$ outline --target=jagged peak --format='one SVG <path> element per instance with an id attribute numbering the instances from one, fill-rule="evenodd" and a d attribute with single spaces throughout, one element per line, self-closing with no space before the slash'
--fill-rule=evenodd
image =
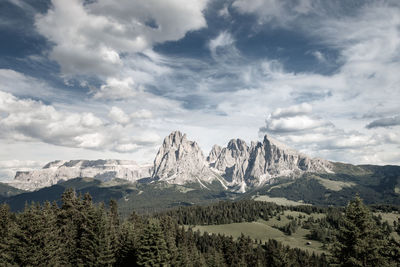
<path id="1" fill-rule="evenodd" d="M 237 138 L 238 139 L 231 139 L 228 143 L 227 148 L 231 150 L 247 150 L 248 148 L 248 147 L 245 141 L 241 139 Z"/>
<path id="2" fill-rule="evenodd" d="M 270 136 L 265 135 L 263 139 L 263 145 L 269 144 L 273 145 L 278 148 L 285 151 L 286 153 L 295 154 L 303 154 L 298 151 L 292 148 L 287 145 L 282 143 L 274 138 Z"/>
<path id="3" fill-rule="evenodd" d="M 222 147 L 218 145 L 214 144 L 212 148 L 208 155 L 207 160 L 209 163 L 214 163 L 217 159 L 222 150 Z"/>
<path id="4" fill-rule="evenodd" d="M 216 144 L 214 145 L 213 146 L 211 150 L 212 151 L 219 151 L 223 148 L 222 147 Z"/>
<path id="5" fill-rule="evenodd" d="M 186 140 L 187 142 L 186 134 L 183 134 L 179 131 L 177 130 L 172 132 L 166 137 L 165 138 L 163 144 L 166 145 L 172 145 L 184 143 Z"/>

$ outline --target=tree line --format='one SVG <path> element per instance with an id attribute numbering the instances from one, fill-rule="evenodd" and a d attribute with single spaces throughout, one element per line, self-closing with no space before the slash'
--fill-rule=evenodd
<path id="1" fill-rule="evenodd" d="M 232 201 L 221 201 L 217 203 L 205 206 L 197 206 L 181 207 L 156 214 L 156 216 L 165 216 L 165 215 L 173 217 L 177 219 L 179 224 L 188 225 L 211 225 L 235 223 L 256 221 L 258 219 L 268 220 L 286 210 L 299 211 L 309 214 L 314 213 L 324 213 L 329 209 L 325 207 L 309 206 L 310 205 L 299 206 L 283 206 L 273 203 L 244 199 L 246 200 Z"/>

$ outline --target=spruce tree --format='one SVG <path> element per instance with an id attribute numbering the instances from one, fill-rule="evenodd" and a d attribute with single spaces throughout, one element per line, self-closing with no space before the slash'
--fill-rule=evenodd
<path id="1" fill-rule="evenodd" d="M 9 242 L 11 238 L 11 233 L 14 232 L 13 230 L 16 226 L 12 217 L 12 214 L 9 209 L 9 206 L 5 204 L 1 204 L 0 207 L 0 266 L 2 266 L 13 265 L 14 261 L 13 260 L 12 251 L 10 251 L 10 246 Z"/>
<path id="2" fill-rule="evenodd" d="M 343 266 L 355 267 L 358 266 L 389 266 L 388 260 L 385 256 L 385 250 L 388 245 L 388 238 L 377 225 L 375 220 L 373 219 L 371 211 L 363 203 L 359 196 L 356 196 L 347 206 L 342 224 L 336 236 L 337 239 L 332 248 L 333 263 Z"/>
<path id="3" fill-rule="evenodd" d="M 165 241 L 159 225 L 155 222 L 152 222 L 145 228 L 143 232 L 139 242 L 138 253 L 138 257 L 137 262 L 138 266 L 164 266 L 168 264 L 170 256 L 167 249 L 166 243 Z"/>
<path id="4" fill-rule="evenodd" d="M 134 223 L 126 221 L 121 225 L 118 237 L 118 246 L 116 254 L 116 261 L 117 259 L 116 266 L 130 266 L 137 261 L 138 236 L 139 231 L 135 227 Z"/>

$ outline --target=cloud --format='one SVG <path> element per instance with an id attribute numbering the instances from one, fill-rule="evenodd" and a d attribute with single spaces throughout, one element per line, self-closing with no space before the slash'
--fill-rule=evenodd
<path id="1" fill-rule="evenodd" d="M 14 94 L 36 97 L 45 100 L 47 100 L 66 97 L 65 96 L 69 94 L 64 92 L 60 90 L 55 90 L 48 85 L 47 83 L 43 81 L 10 69 L 0 69 L 0 91 L 5 91 Z"/>
<path id="2" fill-rule="evenodd" d="M 396 126 L 400 125 L 400 117 L 398 114 L 397 116 L 386 118 L 378 119 L 371 122 L 365 126 L 368 129 L 376 128 L 381 127 L 387 127 Z"/>
<path id="3" fill-rule="evenodd" d="M 130 117 L 121 109 L 117 107 L 113 106 L 110 111 L 108 115 L 112 120 L 116 122 L 122 124 L 120 125 L 125 125 L 129 123 L 130 121 Z"/>
<path id="4" fill-rule="evenodd" d="M 311 13 L 314 9 L 313 3 L 317 1 L 307 0 L 292 1 L 272 0 L 235 0 L 232 5 L 237 11 L 243 14 L 254 14 L 258 17 L 260 22 L 265 23 L 269 23 L 273 22 L 281 26 L 285 26 L 289 23 L 295 20 L 297 17 Z"/>
<path id="5" fill-rule="evenodd" d="M 266 126 L 259 129 L 261 133 L 273 134 L 282 141 L 292 145 L 313 155 L 318 151 L 324 150 L 327 151 L 335 151 L 364 149 L 374 147 L 384 143 L 384 137 L 366 135 L 357 131 L 346 131 L 339 128 L 330 122 L 312 114 L 312 106 L 304 103 L 300 105 L 292 106 L 285 108 L 279 108 L 270 114 L 266 120 Z M 330 157 L 335 154 L 331 153 Z M 336 152 L 340 154 L 343 152 Z"/>
<path id="6" fill-rule="evenodd" d="M 181 39 L 189 31 L 197 30 L 207 25 L 202 12 L 207 4 L 207 0 L 196 0 L 188 4 L 183 0 L 168 0 L 160 2 L 155 0 L 145 1 L 138 1 L 122 0 L 118 1 L 104 0 L 85 2 L 81 0 L 73 0 L 66 2 L 62 0 L 53 0 L 51 9 L 45 14 L 37 14 L 35 24 L 38 32 L 47 38 L 53 45 L 49 55 L 51 59 L 59 63 L 62 73 L 66 75 L 85 75 L 114 76 L 124 64 L 124 53 L 136 53 L 151 49 L 154 44 Z"/>
<path id="7" fill-rule="evenodd" d="M 266 126 L 260 130 L 274 133 L 293 132 L 306 131 L 311 130 L 329 125 L 330 124 L 320 119 L 312 118 L 308 116 L 297 116 L 293 117 L 287 117 L 283 118 L 275 119 L 270 118 L 266 120 Z"/>
<path id="8" fill-rule="evenodd" d="M 145 144 L 150 145 L 155 139 L 153 134 L 152 138 L 144 142 L 141 134 L 129 135 L 129 131 L 123 129 L 121 125 L 126 125 L 131 118 L 116 106 L 111 109 L 109 114 L 110 118 L 119 123 L 115 125 L 109 124 L 90 112 L 77 113 L 61 111 L 50 105 L 46 105 L 41 102 L 30 99 L 20 99 L 8 93 L 0 92 L 0 138 L 13 141 L 20 141 L 29 142 L 38 141 L 49 144 L 60 146 L 100 150 L 122 151 L 121 147 L 124 147 L 123 152 L 132 151 L 127 148 L 135 149 Z"/>
<path id="9" fill-rule="evenodd" d="M 322 63 L 326 62 L 326 59 L 323 53 L 319 51 L 313 51 L 312 54 L 318 61 Z"/>
<path id="10" fill-rule="evenodd" d="M 101 85 L 100 89 L 98 90 L 94 89 L 93 92 L 92 90 L 94 98 L 102 98 L 116 100 L 133 97 L 137 94 L 136 93 L 134 89 L 134 83 L 133 79 L 129 77 L 124 79 L 110 78 L 107 79 L 106 84 Z"/>
<path id="11" fill-rule="evenodd" d="M 17 160 L 13 159 L 15 160 L 1 160 L 0 163 L 0 180 L 10 180 L 14 178 L 17 171 L 27 171 L 39 168 L 43 166 L 43 163 L 41 162 L 30 160 Z"/>
<path id="12" fill-rule="evenodd" d="M 296 105 L 286 108 L 279 108 L 273 112 L 271 114 L 271 118 L 278 119 L 284 117 L 288 117 L 299 116 L 309 114 L 312 112 L 312 107 L 311 105 L 307 103 L 304 103 L 300 105 Z"/>
<path id="13" fill-rule="evenodd" d="M 130 114 L 131 118 L 136 119 L 149 119 L 153 117 L 153 115 L 151 111 L 145 109 L 141 109 L 141 110 L 134 112 Z"/>
<path id="14" fill-rule="evenodd" d="M 223 31 L 215 38 L 209 41 L 209 48 L 213 56 L 215 56 L 217 53 L 217 49 L 220 48 L 232 45 L 234 43 L 234 39 L 232 38 L 231 34 L 225 31 Z"/>
<path id="15" fill-rule="evenodd" d="M 266 120 L 266 126 L 259 129 L 262 132 L 267 132 L 279 134 L 286 133 L 306 131 L 315 130 L 319 128 L 331 127 L 333 125 L 329 122 L 325 121 L 318 117 L 309 115 L 312 111 L 312 106 L 306 103 L 302 103 L 304 104 L 291 106 L 287 108 L 279 108 L 270 114 Z"/>
<path id="16" fill-rule="evenodd" d="M 226 4 L 218 11 L 218 15 L 225 18 L 229 18 L 230 17 L 230 13 L 228 7 L 228 5 Z"/>

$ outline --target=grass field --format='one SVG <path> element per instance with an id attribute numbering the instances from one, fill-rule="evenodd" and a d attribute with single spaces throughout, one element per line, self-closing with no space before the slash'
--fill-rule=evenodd
<path id="1" fill-rule="evenodd" d="M 305 216 L 305 220 L 310 216 L 316 218 L 326 216 L 323 214 L 316 214 L 308 215 L 304 213 L 292 211 L 285 211 L 284 215 L 280 215 L 280 220 L 273 218 L 267 221 L 261 220 L 253 222 L 234 223 L 230 224 L 218 225 L 195 226 L 193 230 L 195 231 L 199 230 L 203 233 L 205 232 L 218 234 L 222 234 L 236 238 L 240 237 L 242 233 L 247 236 L 252 237 L 250 238 L 260 240 L 264 242 L 270 239 L 274 239 L 281 242 L 285 245 L 287 245 L 293 248 L 298 248 L 309 251 L 311 253 L 321 254 L 322 252 L 327 253 L 327 251 L 322 249 L 322 243 L 313 240 L 309 240 L 305 237 L 310 231 L 299 227 L 296 232 L 291 235 L 286 235 L 281 231 L 272 226 L 283 226 L 290 221 L 286 216 L 292 216 L 296 218 L 300 215 Z M 311 242 L 311 244 L 307 246 L 307 242 Z"/>
<path id="2" fill-rule="evenodd" d="M 289 200 L 285 198 L 281 197 L 270 197 L 266 195 L 263 195 L 259 196 L 255 196 L 254 199 L 256 201 L 262 201 L 275 203 L 279 205 L 290 206 L 307 205 L 311 205 L 298 201 L 299 202 L 295 201 Z"/>
<path id="3" fill-rule="evenodd" d="M 315 179 L 323 186 L 327 189 L 334 191 L 339 191 L 343 189 L 343 188 L 355 186 L 356 184 L 351 182 L 335 181 L 327 179 L 323 179 L 317 176 L 313 176 L 314 180 Z"/>

